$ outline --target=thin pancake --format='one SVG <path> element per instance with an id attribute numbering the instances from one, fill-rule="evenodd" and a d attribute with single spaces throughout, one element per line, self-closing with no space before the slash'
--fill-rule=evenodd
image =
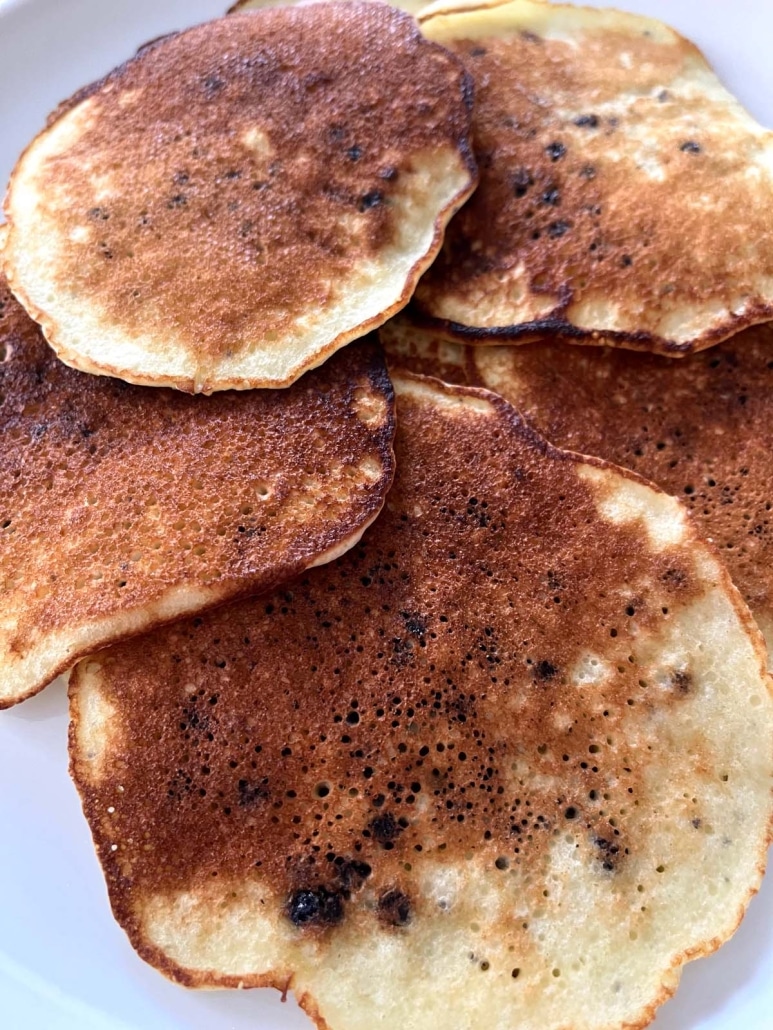
<path id="1" fill-rule="evenodd" d="M 381 508 L 392 477 L 394 417 L 391 388 L 378 347 L 373 341 L 356 344 L 288 391 L 263 391 L 194 399 L 169 390 L 151 390 L 77 372 L 61 364 L 7 288 L 0 284 L 0 498 L 0 709 L 37 692 L 84 653 L 150 627 L 233 598 L 258 592 L 352 545 Z"/>
<path id="2" fill-rule="evenodd" d="M 773 458 L 769 440 L 773 414 L 773 325 L 755 326 L 718 346 L 675 363 L 666 358 L 603 348 L 568 348 L 548 343 L 517 347 L 469 348 L 447 343 L 441 335 L 413 326 L 405 319 L 395 319 L 380 332 L 390 361 L 397 366 L 457 383 L 484 386 L 498 392 L 519 409 L 542 434 L 559 447 L 598 456 L 634 470 L 687 503 L 701 533 L 718 547 L 731 575 L 764 633 L 773 666 Z"/>
<path id="3" fill-rule="evenodd" d="M 658 21 L 615 11 L 515 0 L 511 3 L 472 5 L 457 13 L 439 14 L 437 4 L 420 19 L 424 33 L 462 56 L 476 83 L 474 142 L 481 169 L 481 188 L 450 226 L 442 256 L 423 279 L 416 294 L 419 309 L 452 335 L 471 343 L 522 342 L 540 335 L 679 355 L 715 344 L 738 330 L 773 317 L 773 134 L 761 128 L 724 88 L 696 47 Z"/>
<path id="4" fill-rule="evenodd" d="M 267 7 L 281 6 L 287 3 L 287 0 L 239 0 L 228 11 L 229 14 L 254 9 L 259 9 Z M 425 0 L 401 0 L 390 4 L 399 9 L 404 10 L 414 15 L 427 6 Z M 307 2 L 307 0 L 296 0 L 296 2 Z"/>
<path id="5" fill-rule="evenodd" d="M 63 361 L 83 370 L 118 376 L 132 382 L 209 393 L 219 389 L 285 386 L 403 306 L 440 247 L 445 224 L 474 187 L 475 167 L 469 146 L 470 81 L 458 59 L 421 36 L 412 18 L 383 4 L 353 2 L 281 8 L 230 16 L 143 47 L 138 56 L 60 107 L 17 164 L 5 203 L 10 229 L 4 260 L 9 282 Z"/>
<path id="6" fill-rule="evenodd" d="M 643 1025 L 675 987 L 684 961 L 712 951 L 733 931 L 761 877 L 769 831 L 773 766 L 773 706 L 759 633 L 716 557 L 699 539 L 679 503 L 630 474 L 556 450 L 524 426 L 511 406 L 493 394 L 401 377 L 395 380 L 398 401 L 397 476 L 383 513 L 358 546 L 337 562 L 299 578 L 284 591 L 161 631 L 82 662 L 72 677 L 71 766 L 105 871 L 114 913 L 143 957 L 171 977 L 190 986 L 292 986 L 306 1010 L 328 1030 L 420 1030 L 440 1026 L 463 1030 L 575 1030 Z"/>

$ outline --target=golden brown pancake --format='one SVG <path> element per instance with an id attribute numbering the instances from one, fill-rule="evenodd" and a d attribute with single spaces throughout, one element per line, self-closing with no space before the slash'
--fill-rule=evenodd
<path id="1" fill-rule="evenodd" d="M 259 592 L 353 544 L 381 507 L 393 474 L 392 439 L 394 428 L 392 391 L 379 349 L 372 340 L 356 344 L 289 390 L 222 394 L 213 398 L 190 398 L 174 391 L 131 387 L 120 381 L 82 374 L 61 364 L 5 285 L 0 285 L 0 425 L 3 440 L 0 480 L 0 709 L 34 694 L 86 652 L 237 596 Z"/>
<path id="2" fill-rule="evenodd" d="M 660 21 L 614 11 L 514 0 L 469 6 L 444 14 L 438 3 L 420 17 L 424 33 L 461 56 L 477 84 L 473 142 L 481 171 L 481 186 L 449 228 L 441 256 L 417 287 L 417 308 L 450 336 L 471 343 L 522 342 L 551 335 L 576 343 L 599 343 L 678 356 L 713 345 L 746 326 L 773 318 L 773 134 L 758 125 L 720 83 L 700 51 Z"/>
<path id="3" fill-rule="evenodd" d="M 440 247 L 445 223 L 472 191 L 477 173 L 469 146 L 470 84 L 461 62 L 421 36 L 413 19 L 384 4 L 351 2 L 280 8 L 234 15 L 163 39 L 142 49 L 138 56 L 62 105 L 16 165 L 5 206 L 10 228 L 4 259 L 9 282 L 63 361 L 84 371 L 114 375 L 134 383 L 171 386 L 190 392 L 287 385 L 402 307 Z"/>
<path id="4" fill-rule="evenodd" d="M 78 665 L 71 680 L 71 766 L 105 872 L 114 913 L 145 960 L 189 987 L 291 987 L 317 1024 L 330 1030 L 426 1030 L 556 1030 L 643 1026 L 676 986 L 683 963 L 715 949 L 735 928 L 760 879 L 769 834 L 773 764 L 773 708 L 761 635 L 714 553 L 702 543 L 680 503 L 632 474 L 554 449 L 529 429 L 507 403 L 493 394 L 397 376 L 397 476 L 383 513 L 357 546 L 335 563 L 300 576 L 285 589 L 110 649 Z"/>
<path id="5" fill-rule="evenodd" d="M 558 446 L 584 454 L 596 455 L 635 471 L 686 502 L 702 535 L 718 547 L 733 579 L 758 622 L 773 656 L 773 525 L 771 518 L 773 463 L 769 438 L 773 415 L 773 325 L 755 326 L 718 346 L 675 363 L 666 358 L 605 348 L 579 349 L 546 343 L 520 347 L 468 348 L 446 342 L 441 335 L 412 326 L 406 319 L 395 319 L 380 333 L 390 361 L 401 367 L 458 383 L 483 386 L 498 392 L 520 410 L 537 430 Z"/>

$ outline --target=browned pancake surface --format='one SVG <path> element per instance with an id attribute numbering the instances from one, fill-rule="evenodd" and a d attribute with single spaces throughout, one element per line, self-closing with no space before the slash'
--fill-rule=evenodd
<path id="1" fill-rule="evenodd" d="M 399 236 L 406 215 L 398 200 L 415 189 L 415 208 L 423 208 L 439 242 L 446 198 L 432 196 L 433 181 L 414 186 L 434 156 L 457 165 L 469 193 L 475 168 L 468 144 L 468 80 L 461 64 L 446 51 L 422 38 L 412 18 L 385 5 L 353 2 L 277 9 L 232 16 L 161 40 L 60 107 L 14 177 L 7 205 L 12 227 L 7 255 L 13 284 L 64 360 L 88 371 L 101 369 L 134 381 L 206 392 L 229 385 L 285 385 L 356 334 L 358 315 L 341 314 L 341 305 L 374 288 L 354 281 L 358 270 L 391 250 L 410 246 Z M 22 266 L 28 245 L 13 224 L 32 180 L 59 248 L 48 272 L 47 293 Z M 118 327 L 127 342 L 146 340 L 147 363 L 112 350 L 83 352 L 77 335 L 89 333 L 56 294 L 80 299 L 98 325 Z M 298 340 L 327 313 L 329 334 L 305 351 Z M 416 263 L 426 263 L 430 242 L 414 243 Z M 370 312 L 360 335 L 378 322 L 379 309 Z M 171 340 L 190 361 L 165 353 Z M 406 283 L 399 282 L 392 305 Z"/>
<path id="2" fill-rule="evenodd" d="M 694 617 L 705 626 L 725 574 L 694 538 L 675 502 L 633 479 L 555 450 L 523 425 L 513 408 L 491 394 L 401 378 L 398 387 L 397 479 L 380 518 L 346 556 L 256 600 L 169 627 L 80 663 L 72 679 L 72 767 L 105 872 L 115 915 L 145 959 L 187 985 L 297 985 L 321 1026 L 366 1026 L 361 1010 L 368 954 L 384 956 L 384 985 L 401 982 L 410 955 L 419 1012 L 435 1003 L 428 970 L 444 954 L 476 998 L 485 987 L 481 969 L 512 1018 L 553 982 L 537 926 L 571 918 L 572 902 L 561 902 L 564 873 L 548 874 L 557 848 L 569 842 L 579 878 L 603 900 L 607 919 L 626 927 L 663 918 L 664 900 L 648 896 L 660 884 L 654 841 L 667 834 L 656 784 L 664 774 L 664 754 L 651 755 L 654 729 L 669 719 L 682 746 L 677 784 L 714 779 L 718 760 L 691 706 L 710 704 L 716 665 L 682 630 Z M 709 785 L 672 802 L 682 849 L 714 847 L 694 829 L 709 817 Z M 385 1025 L 396 1026 L 400 1001 L 390 996 Z M 759 643 L 750 663 L 764 692 Z M 616 1006 L 611 981 L 601 988 L 605 1005 Z M 315 1006 L 318 988 L 338 1018 Z M 607 944 L 597 945 L 602 964 L 615 959 Z M 343 985 L 343 998 L 331 1002 L 329 982 Z M 614 515 L 617 493 L 632 515 Z M 752 621 L 732 599 L 743 625 Z"/>
<path id="3" fill-rule="evenodd" d="M 718 346 L 676 362 L 655 355 L 637 354 L 605 348 L 571 348 L 548 343 L 519 347 L 471 348 L 446 343 L 440 336 L 396 321 L 381 333 L 393 364 L 453 382 L 485 386 L 502 394 L 523 413 L 538 430 L 557 445 L 579 453 L 596 455 L 634 470 L 683 500 L 689 507 L 703 535 L 720 549 L 723 559 L 765 633 L 769 646 L 773 643 L 773 530 L 770 513 L 773 502 L 773 459 L 769 439 L 773 413 L 773 328 L 768 325 L 755 326 Z"/>
<path id="4" fill-rule="evenodd" d="M 416 294 L 419 309 L 443 324 L 452 335 L 473 344 L 533 339 L 541 333 L 588 343 L 601 342 L 676 355 L 705 347 L 771 315 L 772 233 L 770 162 L 771 135 L 757 126 L 720 84 L 696 47 L 659 23 L 643 18 L 559 5 L 549 14 L 542 3 L 516 2 L 479 5 L 480 14 L 426 15 L 422 28 L 462 58 L 475 80 L 474 144 L 481 172 L 480 188 L 449 226 L 442 255 L 422 280 Z M 486 29 L 485 8 L 492 8 L 491 25 L 501 10 L 501 34 Z"/>
<path id="5" fill-rule="evenodd" d="M 213 398 L 188 398 L 174 391 L 142 388 L 74 371 L 60 363 L 24 311 L 3 284 L 0 288 L 0 414 L 3 442 L 0 458 L 0 650 L 0 708 L 39 689 L 85 651 L 188 611 L 262 589 L 308 565 L 331 548 L 345 543 L 378 513 L 391 478 L 392 392 L 377 345 L 372 341 L 356 344 L 288 391 L 229 392 Z"/>

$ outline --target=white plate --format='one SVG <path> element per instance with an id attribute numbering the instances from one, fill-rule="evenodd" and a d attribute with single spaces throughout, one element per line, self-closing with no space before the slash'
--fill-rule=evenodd
<path id="1" fill-rule="evenodd" d="M 110 915 L 105 888 L 75 791 L 67 775 L 65 689 L 60 681 L 37 698 L 0 715 L 0 1029 L 13 1030 L 308 1030 L 310 1023 L 290 999 L 284 1006 L 274 991 L 193 993 L 170 984 L 138 959 Z M 221 14 L 228 0 L 0 0 L 0 179 L 4 184 L 19 152 L 41 126 L 46 115 L 60 100 L 131 55 L 138 45 L 161 34 Z M 773 1027 L 773 876 L 754 901 L 736 937 L 716 955 L 688 966 L 676 997 L 665 1005 L 653 1026 L 659 1030 L 769 1030 Z M 773 3 L 769 0 L 743 0 L 708 4 L 703 0 L 628 0 L 628 7 L 668 20 L 702 46 L 725 80 L 759 120 L 773 126 Z"/>

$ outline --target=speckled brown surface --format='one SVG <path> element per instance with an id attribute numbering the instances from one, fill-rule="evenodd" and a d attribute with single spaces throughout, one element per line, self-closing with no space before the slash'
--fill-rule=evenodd
<path id="1" fill-rule="evenodd" d="M 771 134 L 758 126 L 722 87 L 695 46 L 653 20 L 608 12 L 516 1 L 510 4 L 483 3 L 479 9 L 492 8 L 490 28 L 474 11 L 424 17 L 423 30 L 461 56 L 475 81 L 474 145 L 482 176 L 478 191 L 450 225 L 441 257 L 424 277 L 416 293 L 417 308 L 454 337 L 473 344 L 531 340 L 540 334 L 677 355 L 712 345 L 736 331 L 773 316 Z"/>
<path id="2" fill-rule="evenodd" d="M 61 364 L 4 284 L 0 284 L 0 425 L 4 442 L 0 462 L 0 647 L 3 669 L 0 685 L 0 708 L 37 691 L 85 651 L 165 620 L 154 608 L 173 591 L 191 591 L 181 610 L 187 611 L 260 590 L 295 572 L 356 533 L 378 513 L 392 477 L 393 395 L 377 343 L 359 342 L 287 391 L 255 391 L 193 399 L 173 391 L 129 386 L 121 381 L 80 373 Z M 61 636 L 65 642 L 31 669 L 25 666 L 48 641 Z"/>
<path id="3" fill-rule="evenodd" d="M 471 348 L 447 344 L 440 336 L 400 320 L 389 324 L 382 334 L 389 358 L 396 366 L 464 384 L 486 386 L 508 399 L 554 444 L 579 453 L 595 455 L 632 469 L 683 500 L 688 506 L 703 536 L 716 544 L 734 580 L 761 625 L 769 646 L 773 643 L 773 459 L 769 440 L 773 414 L 773 326 L 755 326 L 714 348 L 676 362 L 661 357 L 602 348 L 572 348 L 547 342 L 519 347 Z"/>
<path id="4" fill-rule="evenodd" d="M 639 912 L 648 841 L 661 832 L 650 763 L 661 769 L 648 735 L 662 718 L 694 735 L 694 711 L 707 695 L 698 647 L 684 644 L 677 628 L 690 612 L 729 587 L 729 581 L 685 523 L 676 503 L 625 475 L 585 464 L 536 437 L 507 403 L 491 394 L 400 378 L 398 391 L 397 476 L 383 513 L 355 548 L 333 564 L 303 575 L 282 590 L 119 646 L 79 665 L 72 678 L 72 768 L 105 872 L 115 915 L 145 958 L 185 984 L 290 984 L 307 940 L 321 965 L 346 941 L 430 926 L 437 914 L 422 870 L 441 868 L 453 877 L 472 858 L 483 883 L 512 871 L 528 885 L 519 905 L 543 906 L 540 878 L 558 838 L 569 840 L 621 921 Z M 186 968 L 169 929 L 167 949 L 150 939 L 145 917 L 155 904 L 222 895 L 212 911 L 226 911 L 232 898 L 261 898 L 242 918 L 268 920 L 291 951 L 265 953 L 260 966 Z M 658 543 L 634 515 L 619 521 L 601 513 L 617 488 L 664 520 L 667 535 Z M 497 943 L 538 964 L 528 926 L 504 912 L 494 926 Z M 699 733 L 690 737 L 687 777 L 712 777 L 712 747 Z M 700 827 L 703 801 L 679 795 L 673 819 Z M 754 637 L 751 664 L 764 695 L 761 641 Z M 731 591 L 726 597 L 747 633 L 752 620 Z M 658 642 L 676 633 L 677 651 Z"/>
<path id="5" fill-rule="evenodd" d="M 63 359 L 87 371 L 103 371 L 136 382 L 206 392 L 230 386 L 282 386 L 388 316 L 380 308 L 348 310 L 374 289 L 357 278 L 363 268 L 384 258 L 381 280 L 395 283 L 385 308 L 401 308 L 440 244 L 445 223 L 474 186 L 475 166 L 469 146 L 470 84 L 461 62 L 421 36 L 412 18 L 386 5 L 352 2 L 276 9 L 231 16 L 149 44 L 138 56 L 60 106 L 17 166 L 5 205 L 10 228 L 5 266 L 11 283 Z M 102 329 L 123 334 L 125 349 L 86 346 L 83 338 Z M 400 233 L 417 212 L 421 213 L 421 239 L 405 244 Z M 25 206 L 34 191 L 38 206 L 34 229 L 26 224 Z M 51 250 L 29 267 L 38 232 Z M 413 255 L 406 267 L 388 259 L 392 249 L 406 248 Z M 139 340 L 147 353 L 144 362 L 126 348 Z M 438 194 L 427 168 L 437 160 Z M 83 309 L 90 313 L 87 327 L 78 320 Z M 449 175 L 460 180 L 452 189 L 443 177 Z"/>

